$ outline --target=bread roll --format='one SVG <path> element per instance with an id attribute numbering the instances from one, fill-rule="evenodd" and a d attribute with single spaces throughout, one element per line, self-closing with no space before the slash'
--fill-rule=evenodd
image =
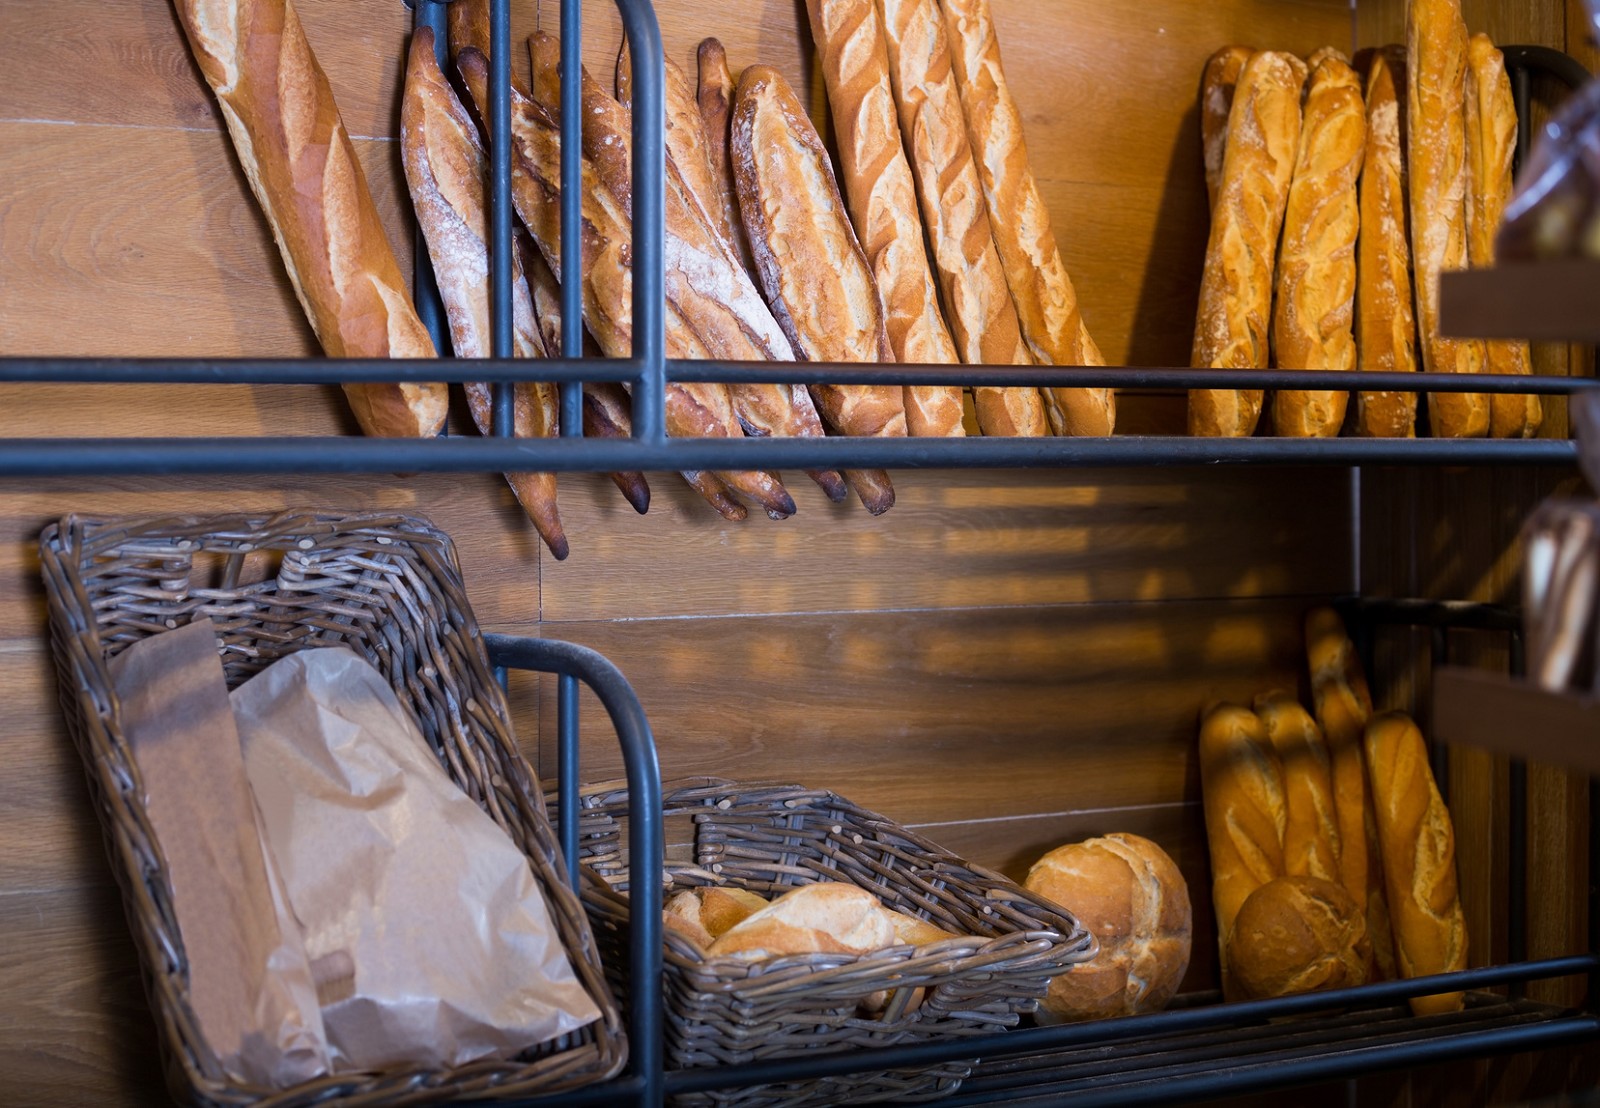
<path id="1" fill-rule="evenodd" d="M 708 38 L 699 44 L 697 53 L 698 75 L 697 102 L 707 137 L 707 152 L 716 185 L 721 219 L 729 241 L 733 244 L 746 271 L 754 277 L 754 267 L 739 212 L 728 148 L 735 83 L 722 44 L 716 38 Z"/>
<path id="2" fill-rule="evenodd" d="M 1453 831 L 1449 813 L 1434 782 L 1423 738 L 1413 722 L 1401 713 L 1388 713 L 1371 719 L 1365 731 L 1365 750 L 1373 793 L 1399 971 L 1406 978 L 1463 970 L 1467 965 L 1468 944 L 1464 915 L 1458 893 Z M 1462 1007 L 1463 995 L 1458 992 L 1411 999 L 1412 1010 L 1418 1015 L 1455 1011 Z"/>
<path id="3" fill-rule="evenodd" d="M 709 947 L 708 956 L 752 960 L 809 953 L 867 954 L 895 943 L 895 930 L 887 911 L 873 894 L 856 886 L 838 882 L 824 882 L 800 887 L 782 895 L 726 932 Z"/>
<path id="4" fill-rule="evenodd" d="M 297 298 L 327 356 L 335 358 L 433 358 L 437 352 L 417 315 L 328 84 L 289 0 L 174 0 L 174 6 L 202 74 L 215 95 L 245 176 L 273 232 Z M 442 430 L 448 411 L 448 392 L 443 384 L 345 384 L 344 394 L 364 432 L 375 436 L 430 437 Z"/>
<path id="5" fill-rule="evenodd" d="M 1221 180 L 1208 243 L 1191 362 L 1195 368 L 1260 369 L 1269 366 L 1268 338 L 1276 255 L 1301 129 L 1301 92 L 1306 76 L 1305 64 L 1291 54 L 1265 50 L 1252 56 L 1241 73 L 1232 106 Z M 1212 390 L 1190 390 L 1188 424 L 1190 435 L 1244 437 L 1254 434 L 1263 402 L 1261 390 Z"/>
<path id="6" fill-rule="evenodd" d="M 1308 876 L 1289 876 L 1273 880 L 1252 893 L 1240 909 L 1233 928 L 1231 968 L 1241 996 L 1250 999 L 1264 999 L 1319 990 L 1352 987 L 1366 983 L 1371 954 L 1363 913 L 1339 884 Z"/>
<path id="7" fill-rule="evenodd" d="M 1518 125 L 1515 103 L 1502 55 L 1486 34 L 1479 33 L 1469 40 L 1464 113 L 1469 171 L 1466 213 L 1468 261 L 1473 268 L 1490 267 L 1495 263 L 1495 237 L 1512 194 L 1512 169 L 1516 150 Z M 1537 395 L 1494 394 L 1490 396 L 1490 435 L 1499 438 L 1528 438 L 1536 436 L 1543 416 L 1541 400 Z M 1484 372 L 1495 374 L 1532 374 L 1530 344 L 1521 341 L 1486 341 Z"/>
<path id="8" fill-rule="evenodd" d="M 1253 705 L 1282 764 L 1286 811 L 1284 842 L 1284 873 L 1289 876 L 1306 876 L 1339 881 L 1339 836 L 1329 751 L 1321 730 L 1292 694 L 1279 690 L 1258 696 Z"/>
<path id="9" fill-rule="evenodd" d="M 694 890 L 684 890 L 674 894 L 667 899 L 663 907 L 663 923 L 666 930 L 681 935 L 701 951 L 708 949 L 714 940 L 702 920 L 702 904 Z"/>
<path id="10" fill-rule="evenodd" d="M 766 296 L 798 356 L 810 361 L 891 362 L 882 304 L 872 273 L 845 213 L 825 150 L 788 83 L 775 68 L 753 65 L 742 73 L 736 97 L 730 141 L 741 213 Z M 813 386 L 812 393 L 825 419 L 841 434 L 867 437 L 902 437 L 907 434 L 902 390 L 895 386 Z M 893 505 L 893 489 L 885 472 L 853 471 L 846 474 L 870 512 L 878 515 Z"/>
<path id="11" fill-rule="evenodd" d="M 1157 1011 L 1167 1006 L 1186 973 L 1191 950 L 1192 912 L 1188 891 L 1175 863 L 1156 843 L 1133 834 L 1114 834 L 1056 848 L 1031 866 L 1024 887 L 1066 907 L 1100 943 L 1096 958 L 1052 979 L 1040 1012 L 1057 1020 L 1092 1019 Z"/>
<path id="12" fill-rule="evenodd" d="M 1199 763 L 1213 884 L 1213 900 L 1225 994 L 1233 995 L 1230 967 L 1230 936 L 1240 907 L 1251 893 L 1269 881 L 1284 875 L 1283 844 L 1287 818 L 1281 763 L 1260 720 L 1249 710 L 1226 702 L 1208 710 L 1201 721 L 1199 743 Z"/>
<path id="13" fill-rule="evenodd" d="M 1411 372 L 1417 370 L 1416 331 L 1411 274 L 1406 178 L 1404 161 L 1406 116 L 1401 99 L 1406 87 L 1404 47 L 1393 46 L 1373 52 L 1366 84 L 1367 144 L 1360 186 L 1361 230 L 1358 245 L 1358 282 L 1355 325 L 1359 367 L 1371 372 Z M 1414 437 L 1417 394 L 1403 391 L 1372 391 L 1357 394 L 1356 432 L 1372 437 Z"/>
<path id="14" fill-rule="evenodd" d="M 1407 9 L 1408 167 L 1417 312 L 1424 370 L 1439 373 L 1476 373 L 1482 370 L 1483 346 L 1478 341 L 1443 338 L 1439 329 L 1439 281 L 1441 272 L 1463 269 L 1467 263 L 1466 195 L 1468 175 L 1464 113 L 1468 39 L 1458 0 L 1409 0 Z M 1482 437 L 1489 429 L 1489 402 L 1482 394 L 1433 392 L 1428 399 L 1431 432 L 1436 437 Z"/>
<path id="15" fill-rule="evenodd" d="M 853 224 L 882 296 L 889 343 L 896 361 L 913 364 L 953 364 L 960 360 L 938 306 L 938 292 L 927 255 L 912 173 L 901 143 L 880 16 L 874 0 L 808 0 L 811 28 L 820 56 L 835 128 L 841 177 Z M 964 436 L 962 389 L 958 386 L 908 386 L 903 390 L 908 433 L 920 436 Z"/>
<path id="16" fill-rule="evenodd" d="M 942 0 L 957 84 L 997 248 L 1024 338 L 1037 363 L 1062 366 L 1102 366 L 1106 362 L 1081 317 L 1076 291 L 1068 274 L 1051 225 L 1050 213 L 1029 166 L 1022 116 L 1012 96 L 1001 63 L 998 37 L 988 0 Z M 1051 388 L 1041 389 L 1052 427 L 1058 435 L 1110 436 L 1115 426 L 1115 393 L 1109 388 Z"/>
<path id="17" fill-rule="evenodd" d="M 1202 75 L 1200 105 L 1202 144 L 1209 208 L 1214 210 L 1220 186 L 1230 112 L 1239 78 L 1254 49 L 1242 46 L 1228 46 L 1220 49 L 1209 58 Z"/>
<path id="18" fill-rule="evenodd" d="M 700 920 L 713 939 L 718 938 L 751 915 L 766 908 L 769 903 L 767 899 L 751 891 L 732 886 L 704 886 L 693 890 L 700 904 Z"/>
<path id="19" fill-rule="evenodd" d="M 895 943 L 914 946 L 922 946 L 959 937 L 954 934 L 918 917 L 885 908 L 893 931 Z"/>
<path id="20" fill-rule="evenodd" d="M 1352 370 L 1357 368 L 1353 325 L 1356 290 L 1356 244 L 1361 221 L 1357 185 L 1365 154 L 1366 130 L 1364 100 L 1359 79 L 1347 63 L 1329 55 L 1311 73 L 1305 99 L 1295 172 L 1289 195 L 1279 255 L 1277 293 L 1272 336 L 1278 369 Z M 1344 422 L 1348 393 L 1335 390 L 1280 390 L 1273 397 L 1273 424 L 1278 435 L 1301 437 L 1337 437 Z"/>
<path id="21" fill-rule="evenodd" d="M 902 137 L 912 168 L 948 322 L 962 360 L 970 364 L 1032 364 L 1033 359 L 1024 340 L 999 256 L 954 76 L 947 32 L 936 0 L 878 0 Z M 1001 436 L 1043 436 L 1051 433 L 1043 398 L 1037 388 L 1000 389 L 983 387 L 973 389 L 977 416 L 982 434 Z"/>

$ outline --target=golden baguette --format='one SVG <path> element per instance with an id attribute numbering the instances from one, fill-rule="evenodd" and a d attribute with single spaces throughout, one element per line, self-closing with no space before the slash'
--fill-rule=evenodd
<path id="1" fill-rule="evenodd" d="M 1339 881 L 1340 838 L 1333 787 L 1330 752 L 1321 730 L 1293 695 L 1279 689 L 1257 697 L 1253 707 L 1280 759 L 1283 773 L 1286 813 L 1283 853 L 1285 874 Z"/>
<path id="2" fill-rule="evenodd" d="M 1214 210 L 1219 189 L 1226 146 L 1228 123 L 1237 83 L 1245 65 L 1254 52 L 1251 47 L 1229 46 L 1220 49 L 1209 58 L 1202 76 L 1200 103 L 1203 158 L 1208 195 L 1208 209 Z"/>
<path id="3" fill-rule="evenodd" d="M 1081 317 L 1077 294 L 1060 252 L 1047 207 L 1029 165 L 1022 118 L 1002 68 L 998 37 L 988 0 L 943 0 L 953 62 L 968 133 L 986 198 L 992 230 L 1025 341 L 1037 363 L 1061 366 L 1102 366 L 1106 362 Z M 1105 436 L 1113 433 L 1116 415 L 1115 393 L 1110 388 L 1054 387 L 1041 390 L 1053 429 L 1063 435 Z"/>
<path id="4" fill-rule="evenodd" d="M 1280 248 L 1272 340 L 1278 369 L 1349 370 L 1357 369 L 1353 322 L 1357 284 L 1356 245 L 1361 221 L 1357 184 L 1366 147 L 1365 105 L 1359 79 L 1348 64 L 1329 53 L 1312 72 L 1307 86 L 1295 173 L 1289 193 Z M 1276 434 L 1297 437 L 1336 437 L 1343 426 L 1349 395 L 1345 390 L 1279 390 L 1273 396 L 1273 423 Z"/>
<path id="5" fill-rule="evenodd" d="M 697 50 L 698 82 L 696 99 L 708 140 L 708 153 L 714 176 L 723 226 L 746 271 L 754 275 L 753 263 L 739 213 L 728 149 L 732 103 L 735 85 L 723 45 L 714 37 L 701 42 Z"/>

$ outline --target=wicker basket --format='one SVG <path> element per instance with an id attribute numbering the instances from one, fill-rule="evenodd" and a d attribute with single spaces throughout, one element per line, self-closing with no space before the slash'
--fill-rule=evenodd
<path id="1" fill-rule="evenodd" d="M 670 850 L 665 877 L 670 888 L 730 884 L 770 896 L 816 880 L 845 881 L 870 890 L 892 908 L 921 917 L 961 937 L 914 949 L 902 945 L 864 956 L 815 954 L 750 962 L 728 957 L 710 958 L 674 931 L 665 934 L 666 1058 L 671 1069 L 702 1067 L 796 1057 L 810 1052 L 897 1045 L 992 1033 L 1036 1008 L 1052 977 L 1093 956 L 1096 942 L 1072 916 L 997 874 L 973 867 L 924 839 L 831 793 L 784 785 L 746 785 L 703 779 L 670 787 L 663 802 L 670 844 L 682 823 L 692 823 L 692 847 Z M 618 991 L 625 991 L 629 913 L 626 855 L 627 791 L 610 785 L 587 789 L 580 818 L 581 852 L 597 877 L 584 889 L 584 899 Z M 933 1099 L 953 1092 L 975 1064 L 968 1060 L 915 1070 L 834 1077 L 680 1097 L 678 1104 L 827 1105 L 899 1098 Z M 878 1018 L 862 1016 L 862 998 L 880 992 L 888 995 Z"/>
<path id="2" fill-rule="evenodd" d="M 391 514 L 338 517 L 286 512 L 282 514 L 103 522 L 70 517 L 44 530 L 41 551 L 61 698 L 66 721 L 83 757 L 159 1026 L 169 1083 L 180 1097 L 202 1104 L 295 1106 L 424 1104 L 471 1096 L 535 1094 L 570 1088 L 610 1077 L 621 1068 L 626 1053 L 616 1006 L 602 976 L 593 935 L 574 893 L 565 883 L 541 794 L 515 744 L 502 691 L 492 674 L 448 538 L 421 520 Z M 573 967 L 602 1012 L 600 1020 L 510 1060 L 480 1062 L 449 1070 L 343 1073 L 283 1090 L 244 1087 L 228 1078 L 199 1034 L 187 996 L 187 970 L 161 851 L 148 822 L 139 775 L 122 734 L 107 661 L 139 639 L 202 619 L 212 620 L 223 644 L 223 665 L 231 688 L 282 656 L 307 647 L 346 645 L 381 671 L 417 721 L 448 773 L 511 837 L 528 858 Z"/>

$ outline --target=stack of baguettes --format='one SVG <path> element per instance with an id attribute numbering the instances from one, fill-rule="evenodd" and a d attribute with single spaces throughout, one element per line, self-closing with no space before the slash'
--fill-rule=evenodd
<path id="1" fill-rule="evenodd" d="M 1336 611 L 1324 608 L 1311 612 L 1306 619 L 1306 647 L 1315 718 L 1288 692 L 1268 692 L 1249 707 L 1223 703 L 1208 707 L 1201 722 L 1199 756 L 1224 992 L 1228 999 L 1252 999 L 1465 969 L 1468 939 L 1457 888 L 1451 820 L 1430 771 L 1424 740 L 1414 724 L 1401 713 L 1376 714 L 1354 648 Z M 1416 1014 L 1456 1010 L 1463 1003 L 1460 992 L 1411 999 Z"/>
<path id="2" fill-rule="evenodd" d="M 1196 368 L 1351 370 L 1451 373 L 1529 374 L 1532 360 L 1527 343 L 1458 341 L 1439 332 L 1438 284 L 1441 271 L 1493 264 L 1495 233 L 1510 195 L 1517 121 L 1502 56 L 1485 35 L 1468 36 L 1458 0 L 1409 0 L 1406 44 L 1361 52 L 1354 65 L 1330 47 L 1304 61 L 1288 53 L 1228 46 L 1214 54 L 1205 67 L 1201 94 L 1202 140 L 1212 219 L 1191 361 Z M 1334 437 L 1344 430 L 1368 437 L 1412 437 L 1416 432 L 1416 395 L 1408 391 L 1348 393 L 1283 390 L 1273 396 L 1270 430 L 1286 437 Z M 1429 392 L 1428 426 L 1433 437 L 1530 437 L 1538 433 L 1543 411 L 1536 396 Z M 1256 433 L 1266 398 L 1259 390 L 1201 389 L 1190 393 L 1189 428 L 1194 435 L 1247 436 Z"/>

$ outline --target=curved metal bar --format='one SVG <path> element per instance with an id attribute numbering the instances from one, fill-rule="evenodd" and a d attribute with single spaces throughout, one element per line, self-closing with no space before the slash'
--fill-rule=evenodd
<path id="1" fill-rule="evenodd" d="M 1531 45 L 1510 45 L 1501 47 L 1506 66 L 1512 72 L 1526 71 L 1545 74 L 1556 78 L 1575 90 L 1584 86 L 1593 77 L 1582 63 L 1567 53 L 1547 46 Z"/>
<path id="2" fill-rule="evenodd" d="M 595 692 L 612 720 L 622 751 L 630 798 L 629 863 L 631 874 L 661 874 L 664 860 L 660 770 L 650 725 L 631 685 L 613 663 L 592 649 L 561 641 L 488 634 L 484 638 L 493 665 L 550 672 L 581 679 Z M 634 880 L 631 885 L 629 1011 L 630 1067 L 642 1080 L 641 1104 L 654 1105 L 662 1102 L 662 887 L 657 880 Z M 562 812 L 576 811 L 577 797 L 566 795 L 565 775 L 560 803 Z"/>
<path id="3" fill-rule="evenodd" d="M 632 71 L 632 222 L 633 356 L 639 371 L 633 382 L 633 435 L 635 440 L 652 445 L 665 441 L 665 392 L 664 213 L 665 179 L 664 127 L 664 52 L 658 23 L 650 0 L 616 0 L 630 47 Z"/>

